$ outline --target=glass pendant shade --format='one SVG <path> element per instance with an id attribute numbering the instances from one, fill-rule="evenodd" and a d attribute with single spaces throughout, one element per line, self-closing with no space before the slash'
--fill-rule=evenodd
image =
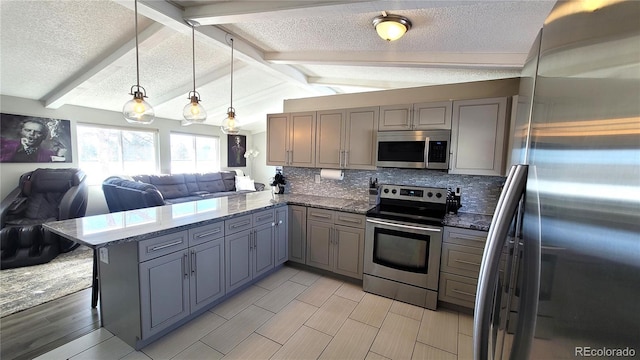
<path id="1" fill-rule="evenodd" d="M 229 108 L 227 113 L 227 117 L 223 120 L 222 124 L 221 129 L 223 133 L 231 135 L 237 135 L 240 131 L 239 123 L 235 113 L 235 109 Z"/>
<path id="2" fill-rule="evenodd" d="M 138 41 L 137 0 L 134 1 L 135 25 L 135 43 L 136 65 L 136 85 L 132 85 L 129 95 L 133 95 L 133 99 L 124 104 L 122 112 L 124 117 L 127 122 L 135 124 L 150 124 L 154 121 L 155 115 L 154 109 L 149 103 L 144 100 L 146 97 L 146 91 L 140 84 L 139 77 L 140 79 L 138 46 Z"/>
<path id="3" fill-rule="evenodd" d="M 196 89 L 195 78 L 195 26 L 199 26 L 198 22 L 190 20 L 186 22 L 191 25 L 192 31 L 192 50 L 193 60 L 192 64 L 193 78 L 193 91 L 189 91 L 188 97 L 190 101 L 183 109 L 183 116 L 185 120 L 188 124 L 197 123 L 202 123 L 206 120 L 207 116 L 206 110 L 204 108 L 200 103 L 199 93 L 194 89 Z"/>
<path id="4" fill-rule="evenodd" d="M 207 116 L 206 110 L 204 108 L 199 102 L 199 98 L 197 92 L 191 92 L 190 95 L 193 94 L 190 98 L 191 99 L 190 103 L 185 106 L 183 110 L 183 116 L 186 121 L 190 123 L 202 123 L 206 120 Z"/>
<path id="5" fill-rule="evenodd" d="M 373 24 L 379 36 L 383 39 L 387 41 L 394 41 L 402 37 L 411 27 L 411 22 L 406 18 L 401 16 L 393 15 L 384 15 L 376 17 L 373 21 Z"/>
<path id="6" fill-rule="evenodd" d="M 230 37 L 229 41 L 231 46 L 231 60 L 230 83 L 230 106 L 227 111 L 227 116 L 222 122 L 221 126 L 221 130 L 224 134 L 233 135 L 237 135 L 240 131 L 240 124 L 236 116 L 235 110 L 233 107 L 233 65 L 234 43 L 234 39 Z"/>
<path id="7" fill-rule="evenodd" d="M 144 88 L 133 85 L 130 95 L 133 95 L 133 99 L 125 103 L 123 107 L 123 115 L 127 122 L 135 124 L 150 124 L 154 121 L 155 115 L 153 107 L 143 99 L 146 97 Z M 136 91 L 132 90 L 137 87 Z"/>

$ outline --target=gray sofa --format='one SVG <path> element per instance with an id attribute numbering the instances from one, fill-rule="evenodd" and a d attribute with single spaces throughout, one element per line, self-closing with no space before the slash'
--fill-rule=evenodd
<path id="1" fill-rule="evenodd" d="M 102 186 L 106 201 L 110 212 L 122 211 L 184 202 L 251 192 L 251 190 L 236 191 L 235 182 L 236 172 L 220 171 L 222 172 L 149 175 L 137 175 L 130 177 L 113 176 L 104 180 Z M 259 183 L 255 183 L 255 191 L 262 191 L 266 185 Z"/>

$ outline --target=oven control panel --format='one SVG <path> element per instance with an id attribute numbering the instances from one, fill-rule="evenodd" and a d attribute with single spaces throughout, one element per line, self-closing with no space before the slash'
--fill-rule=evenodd
<path id="1" fill-rule="evenodd" d="M 380 198 L 415 201 L 446 204 L 447 188 L 441 188 L 419 187 L 403 185 L 398 185 L 382 184 L 381 189 Z"/>

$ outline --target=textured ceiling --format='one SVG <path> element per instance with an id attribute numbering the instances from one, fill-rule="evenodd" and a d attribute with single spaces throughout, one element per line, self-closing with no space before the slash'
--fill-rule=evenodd
<path id="1" fill-rule="evenodd" d="M 219 125 L 230 103 L 230 60 L 229 33 L 235 38 L 233 104 L 248 131 L 264 131 L 266 113 L 282 111 L 282 100 L 322 95 L 484 80 L 517 76 L 533 41 L 555 1 L 457 1 L 400 0 L 266 1 L 188 1 L 138 0 L 140 81 L 159 117 L 180 121 L 187 94 L 193 88 L 192 69 L 191 29 L 184 21 L 185 17 L 198 20 L 202 25 L 196 28 L 196 86 L 209 116 L 206 124 Z M 133 0 L 67 0 L 63 1 L 35 0 L 28 1 L 0 0 L 0 94 L 38 100 L 51 110 L 67 105 L 78 105 L 120 112 L 135 81 L 135 42 Z M 390 44 L 378 38 L 370 21 L 383 11 L 409 17 L 414 27 L 401 39 Z"/>

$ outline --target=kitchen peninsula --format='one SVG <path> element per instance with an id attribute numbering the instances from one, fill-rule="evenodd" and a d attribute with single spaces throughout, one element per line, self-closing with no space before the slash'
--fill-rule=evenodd
<path id="1" fill-rule="evenodd" d="M 44 225 L 46 229 L 97 250 L 102 325 L 134 348 L 140 349 L 275 270 L 287 260 L 296 261 L 296 256 L 311 258 L 324 255 L 324 249 L 305 249 L 304 239 L 296 239 L 295 229 L 300 226 L 296 212 L 301 209 L 335 215 L 335 223 L 328 225 L 341 229 L 348 237 L 341 242 L 346 248 L 328 250 L 336 252 L 326 267 L 311 262 L 307 265 L 362 279 L 362 239 L 356 234 L 364 232 L 364 216 L 372 206 L 367 201 L 296 194 L 273 195 L 268 191 L 263 191 L 141 209 L 48 223 Z M 464 223 L 465 215 L 448 215 L 444 225 L 450 222 L 454 226 L 473 228 L 473 223 Z M 345 260 L 336 260 L 340 253 Z M 363 224 L 354 224 L 354 219 L 358 220 Z"/>
<path id="2" fill-rule="evenodd" d="M 139 349 L 195 317 L 245 287 L 270 273 L 288 259 L 287 224 L 287 204 L 293 204 L 342 211 L 364 215 L 370 207 L 367 202 L 305 195 L 273 195 L 267 191 L 244 194 L 93 216 L 44 224 L 46 229 L 97 250 L 102 325 L 130 345 Z"/>

